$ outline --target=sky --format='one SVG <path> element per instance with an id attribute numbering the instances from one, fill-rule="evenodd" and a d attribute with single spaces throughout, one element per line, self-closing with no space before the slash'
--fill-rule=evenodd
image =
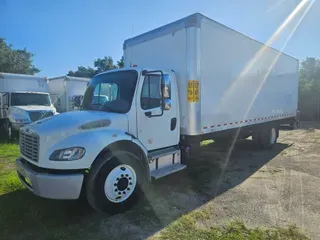
<path id="1" fill-rule="evenodd" d="M 274 34 L 301 1 L 297 0 L 165 0 L 158 1 L 140 0 L 130 1 L 86 0 L 0 0 L 0 37 L 6 39 L 7 44 L 12 44 L 14 48 L 25 48 L 34 54 L 34 65 L 42 71 L 37 75 L 52 77 L 64 75 L 70 70 L 76 70 L 78 65 L 92 66 L 94 59 L 110 56 L 116 61 L 122 56 L 122 45 L 124 40 L 182 18 L 194 13 L 199 12 L 258 41 L 265 42 Z M 274 41 L 268 42 L 274 47 L 301 60 L 307 57 L 320 57 L 320 0 L 306 0 L 307 2 L 277 37 Z M 314 3 L 306 14 L 307 8 L 313 1 Z"/>

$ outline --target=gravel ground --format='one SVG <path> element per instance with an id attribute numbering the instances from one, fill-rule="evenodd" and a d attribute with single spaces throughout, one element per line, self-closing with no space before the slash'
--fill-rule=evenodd
<path id="1" fill-rule="evenodd" d="M 200 207 L 209 207 L 212 217 L 209 224 L 214 225 L 226 224 L 232 219 L 240 219 L 249 226 L 258 227 L 286 226 L 294 224 L 309 236 L 315 239 L 320 239 L 320 127 L 320 123 L 304 123 L 299 130 L 290 131 L 282 130 L 276 146 L 271 150 L 255 150 L 251 140 L 238 141 L 230 156 L 227 149 L 223 149 L 211 144 L 204 147 L 199 157 L 194 159 L 194 166 L 188 169 L 187 173 L 171 176 L 156 183 L 147 195 L 151 195 L 148 202 L 159 222 L 164 226 L 180 213 L 196 209 Z"/>

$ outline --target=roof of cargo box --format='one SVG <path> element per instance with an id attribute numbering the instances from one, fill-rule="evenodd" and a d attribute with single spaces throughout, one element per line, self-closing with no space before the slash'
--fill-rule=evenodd
<path id="1" fill-rule="evenodd" d="M 21 93 L 36 94 L 40 94 L 47 95 L 50 93 L 44 92 L 30 91 L 15 91 L 12 93 Z"/>
<path id="2" fill-rule="evenodd" d="M 237 33 L 263 45 L 267 46 L 266 44 L 263 43 L 257 40 L 251 38 L 235 30 L 216 21 L 203 15 L 200 13 L 195 13 L 184 18 L 168 24 L 150 31 L 129 39 L 125 40 L 123 44 L 123 49 L 157 38 L 165 35 L 173 33 L 177 31 L 185 28 L 194 27 L 201 28 L 201 21 L 204 20 L 211 23 L 217 24 L 229 30 L 230 31 Z M 272 49 L 298 61 L 299 60 L 295 58 L 270 46 L 268 46 L 268 47 Z"/>
<path id="3" fill-rule="evenodd" d="M 65 75 L 66 76 L 62 76 L 51 78 L 48 80 L 50 81 L 52 80 L 65 79 L 73 81 L 83 81 L 88 82 L 92 79 L 88 78 L 78 77 L 69 76 Z"/>
<path id="4" fill-rule="evenodd" d="M 48 79 L 47 77 L 43 77 L 31 75 L 23 74 L 7 73 L 0 72 L 0 80 L 3 79 L 18 78 L 22 78 L 28 80 L 38 80 L 43 79 L 47 80 Z"/>

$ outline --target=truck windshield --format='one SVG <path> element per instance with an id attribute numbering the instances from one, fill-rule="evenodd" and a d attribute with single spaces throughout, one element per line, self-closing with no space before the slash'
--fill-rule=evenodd
<path id="1" fill-rule="evenodd" d="M 88 110 L 107 111 L 109 112 L 126 113 L 130 110 L 133 97 L 136 85 L 138 75 L 137 71 L 133 70 L 125 71 L 112 72 L 99 75 L 93 78 L 88 86 L 84 96 L 82 109 Z"/>
<path id="2" fill-rule="evenodd" d="M 18 106 L 35 105 L 50 106 L 51 104 L 50 98 L 48 94 L 29 93 L 12 93 L 11 96 L 11 105 L 14 106 Z"/>

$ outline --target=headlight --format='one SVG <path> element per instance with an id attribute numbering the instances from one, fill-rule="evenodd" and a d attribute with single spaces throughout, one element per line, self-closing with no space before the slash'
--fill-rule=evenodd
<path id="1" fill-rule="evenodd" d="M 55 151 L 50 155 L 49 159 L 55 161 L 69 161 L 81 159 L 84 155 L 85 153 L 85 149 L 81 147 L 71 147 L 73 148 L 69 148 L 57 150 Z"/>
<path id="2" fill-rule="evenodd" d="M 20 119 L 12 117 L 11 120 L 15 123 L 29 123 L 30 122 L 29 119 L 25 118 L 26 119 Z"/>

